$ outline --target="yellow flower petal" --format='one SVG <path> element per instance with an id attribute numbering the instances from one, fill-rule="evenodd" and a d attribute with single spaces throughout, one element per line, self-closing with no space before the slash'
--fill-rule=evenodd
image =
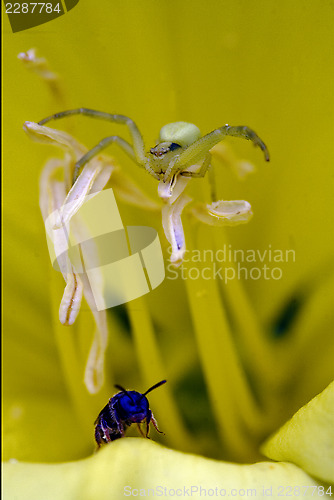
<path id="1" fill-rule="evenodd" d="M 326 389 L 298 411 L 282 428 L 263 445 L 262 452 L 267 456 L 275 460 L 282 460 L 289 461 L 296 464 L 301 467 L 309 473 L 327 482 L 334 483 L 334 381 Z"/>
<path id="2" fill-rule="evenodd" d="M 86 433 L 79 421 L 69 439 L 64 439 L 64 433 L 68 437 L 68 432 L 73 428 L 74 416 L 72 400 L 59 391 L 55 393 L 54 386 L 50 386 L 49 391 L 45 390 L 43 396 L 39 396 L 28 390 L 27 394 L 11 395 L 7 397 L 3 415 L 3 422 L 5 431 L 3 435 L 3 460 L 16 460 L 34 462 L 60 462 L 66 460 L 78 460 L 93 450 L 93 438 L 89 441 L 89 433 Z M 42 371 L 36 357 L 32 360 L 25 356 L 25 360 L 38 366 L 38 377 L 47 379 L 46 370 Z M 54 371 L 54 366 L 46 362 L 53 371 L 55 376 L 60 379 L 60 371 Z"/>
<path id="3" fill-rule="evenodd" d="M 216 461 L 167 449 L 151 441 L 140 438 L 125 438 L 104 447 L 96 454 L 85 460 L 54 465 L 46 465 L 22 463 L 5 463 L 5 479 L 4 492 L 5 498 L 23 498 L 27 500 L 54 500 L 58 499 L 103 500 L 118 499 L 126 497 L 159 496 L 166 498 L 191 496 L 195 498 L 213 496 L 217 497 L 230 496 L 260 497 L 269 496 L 273 499 L 280 498 L 296 488 L 303 499 L 313 499 L 318 497 L 317 492 L 325 488 L 293 464 L 263 462 L 250 465 L 239 465 Z"/>
<path id="4" fill-rule="evenodd" d="M 62 441 L 65 453 L 59 460 L 68 460 L 67 448 L 77 449 L 67 431 L 75 427 L 81 443 L 89 441 L 91 423 L 111 392 L 106 389 L 100 401 L 87 394 L 82 380 L 83 366 L 93 330 L 91 318 L 83 310 L 70 332 L 49 316 L 53 301 L 59 302 L 61 279 L 50 269 L 42 224 L 36 206 L 38 173 L 48 154 L 25 140 L 17 125 L 25 120 L 42 118 L 52 112 L 83 105 L 127 114 L 137 120 L 150 148 L 162 124 L 181 119 L 194 121 L 205 133 L 226 121 L 253 125 L 267 141 L 273 154 L 273 166 L 234 194 L 234 198 L 249 198 L 256 208 L 257 217 L 253 225 L 231 234 L 232 248 L 293 248 L 297 250 L 297 261 L 286 263 L 283 280 L 247 281 L 235 280 L 222 289 L 218 279 L 215 297 L 228 296 L 226 314 L 231 320 L 231 339 L 236 342 L 236 359 L 249 375 L 256 395 L 266 411 L 257 430 L 245 439 L 243 421 L 250 418 L 242 405 L 235 404 L 236 425 L 243 448 L 241 455 L 253 460 L 253 450 L 268 428 L 276 429 L 302 400 L 317 392 L 332 371 L 331 309 L 321 304 L 313 315 L 306 300 L 301 303 L 304 323 L 319 321 L 318 330 L 311 328 L 306 340 L 301 327 L 289 328 L 275 341 L 266 328 L 297 284 L 317 286 L 310 279 L 320 263 L 328 276 L 333 252 L 333 239 L 329 228 L 333 222 L 331 172 L 333 156 L 331 104 L 332 100 L 332 12 L 330 2 L 323 2 L 321 10 L 316 2 L 282 2 L 279 9 L 273 8 L 274 2 L 239 3 L 214 0 L 206 10 L 201 3 L 178 2 L 174 19 L 154 0 L 133 4 L 102 1 L 98 3 L 83 2 L 71 13 L 52 22 L 14 36 L 5 17 L 5 100 L 6 109 L 4 182 L 5 186 L 6 275 L 5 380 L 7 394 L 28 394 L 30 399 L 43 398 L 43 407 L 49 409 L 47 395 L 56 388 L 65 398 L 64 379 L 76 410 L 56 438 Z M 149 296 L 148 316 L 152 324 L 152 337 L 161 350 L 174 394 L 186 394 L 172 400 L 182 414 L 188 413 L 186 425 L 199 452 L 224 457 L 226 453 L 216 435 L 220 422 L 213 419 L 204 384 L 196 382 L 202 372 L 207 382 L 207 371 L 197 363 L 199 352 L 207 356 L 206 345 L 200 351 L 192 337 L 196 318 L 190 313 L 183 289 L 184 283 L 179 280 L 162 286 Z M 140 366 L 124 312 L 115 310 L 108 315 L 113 324 L 112 348 L 108 353 L 107 384 L 111 379 L 135 388 L 151 374 L 144 347 Z M 25 73 L 15 56 L 33 44 L 41 47 L 57 70 L 66 78 L 68 104 L 47 104 L 44 83 Z M 38 418 L 30 420 L 25 433 L 37 437 L 31 445 L 21 442 L 28 459 L 43 460 L 42 448 L 48 448 L 48 441 L 41 436 L 41 416 L 37 411 Z M 109 133 L 108 126 L 79 119 L 65 126 L 75 128 L 90 146 Z M 209 228 L 204 241 L 193 227 L 193 247 L 189 238 L 189 249 L 203 248 L 212 252 L 226 243 L 226 234 Z M 130 164 L 114 148 L 123 168 L 129 171 L 145 190 L 157 187 L 152 178 Z M 215 380 L 218 395 L 228 390 L 240 401 L 233 377 Z M 219 179 L 219 170 L 215 168 L 220 199 L 230 192 L 228 175 Z M 202 280 L 199 293 L 206 303 L 211 303 L 213 293 Z M 257 369 L 257 361 L 267 349 L 271 355 L 265 369 Z M 193 181 L 191 187 L 198 192 L 207 184 L 207 179 Z M 258 155 L 245 143 L 246 156 L 257 161 Z M 162 310 L 172 303 L 173 313 L 162 319 Z M 111 43 L 113 55 L 111 63 L 103 55 Z M 173 431 L 175 419 L 168 416 L 171 427 L 166 438 L 177 435 Z M 309 210 L 310 202 L 316 196 L 319 205 L 317 210 Z M 93 26 L 99 27 L 97 36 L 86 36 Z M 242 154 L 243 142 L 235 140 L 238 155 Z M 59 414 L 49 411 L 51 419 L 59 423 Z M 292 48 L 305 49 L 297 59 Z M 213 362 L 219 362 L 221 352 L 216 349 Z M 287 23 L 297 27 L 287 34 Z M 224 301 L 217 301 L 219 311 L 224 309 Z M 204 306 L 198 301 L 198 317 Z M 198 32 L 206 34 L 204 41 L 198 36 Z M 186 449 L 180 439 L 176 446 Z M 55 352 L 55 337 L 60 348 Z M 217 242 L 213 248 L 211 233 Z M 316 124 L 310 132 L 308 123 Z M 77 21 L 73 30 L 73 14 Z M 45 292 L 49 282 L 51 293 Z"/>

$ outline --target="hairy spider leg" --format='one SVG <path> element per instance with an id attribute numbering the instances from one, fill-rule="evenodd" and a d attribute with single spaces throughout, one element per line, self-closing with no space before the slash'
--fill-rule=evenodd
<path id="1" fill-rule="evenodd" d="M 74 170 L 72 183 L 74 184 L 77 179 L 79 175 L 80 169 L 85 165 L 92 159 L 114 142 L 136 163 L 141 166 L 136 160 L 134 151 L 131 145 L 126 141 L 118 136 L 109 136 L 100 141 L 97 145 L 87 152 L 84 156 L 80 158 L 75 165 Z"/>
<path id="2" fill-rule="evenodd" d="M 253 130 L 246 126 L 233 126 L 226 125 L 221 127 L 202 137 L 186 148 L 180 155 L 176 162 L 167 169 L 164 178 L 165 183 L 169 179 L 171 175 L 178 171 L 182 171 L 187 167 L 199 160 L 212 148 L 217 144 L 222 141 L 224 137 L 228 136 L 244 138 L 253 142 L 255 146 L 259 146 L 264 153 L 266 162 L 270 159 L 268 150 L 265 144 Z"/>
<path id="3" fill-rule="evenodd" d="M 182 171 L 181 170 L 180 175 L 187 177 L 193 177 L 197 178 L 204 177 L 207 171 L 210 166 L 211 158 L 211 154 L 207 154 L 200 168 L 197 172 L 186 171 Z"/>
<path id="4" fill-rule="evenodd" d="M 145 152 L 145 148 L 142 136 L 136 124 L 129 118 L 123 115 L 110 114 L 86 108 L 78 108 L 57 113 L 41 120 L 38 125 L 43 125 L 53 120 L 61 119 L 65 117 L 76 115 L 82 115 L 119 124 L 123 124 L 127 126 L 133 142 L 133 147 L 119 136 L 111 136 L 104 139 L 81 158 L 75 167 L 74 178 L 73 183 L 76 180 L 79 170 L 90 160 L 113 142 L 116 142 L 130 157 L 134 161 L 139 165 L 143 167 L 152 175 L 159 180 L 160 178 L 155 172 L 147 158 Z"/>
<path id="5" fill-rule="evenodd" d="M 181 171 L 180 174 L 181 176 L 197 178 L 203 178 L 209 169 L 209 181 L 211 197 L 212 201 L 216 201 L 217 198 L 216 193 L 216 189 L 215 178 L 213 170 L 211 167 L 211 161 L 212 157 L 210 153 L 204 158 L 204 160 L 199 170 L 200 171 L 195 172 L 189 171 Z"/>
<path id="6" fill-rule="evenodd" d="M 127 126 L 133 142 L 133 149 L 137 162 L 141 164 L 145 163 L 146 158 L 145 153 L 145 148 L 142 136 L 135 122 L 128 117 L 123 115 L 111 114 L 86 108 L 78 108 L 57 113 L 46 118 L 40 121 L 38 125 L 43 125 L 50 121 L 55 120 L 74 115 L 82 115 L 119 124 L 123 124 Z"/>
<path id="7" fill-rule="evenodd" d="M 218 197 L 217 198 L 216 179 L 215 172 L 213 168 L 209 168 L 208 171 L 208 177 L 210 189 L 210 193 L 212 202 L 213 202 L 217 201 Z"/>

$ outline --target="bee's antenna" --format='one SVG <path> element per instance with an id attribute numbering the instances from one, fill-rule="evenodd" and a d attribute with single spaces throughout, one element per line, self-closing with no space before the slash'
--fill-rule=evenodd
<path id="1" fill-rule="evenodd" d="M 118 389 L 122 392 L 128 395 L 128 396 L 131 400 L 134 403 L 133 399 L 130 394 L 126 389 L 121 386 L 117 384 L 115 384 L 114 387 Z"/>
<path id="2" fill-rule="evenodd" d="M 145 396 L 150 392 L 162 385 L 166 383 L 167 381 L 168 380 L 163 380 L 149 388 L 143 395 L 144 396 Z"/>
<path id="3" fill-rule="evenodd" d="M 127 393 L 127 390 L 121 386 L 117 384 L 115 384 L 114 387 L 125 393 Z"/>

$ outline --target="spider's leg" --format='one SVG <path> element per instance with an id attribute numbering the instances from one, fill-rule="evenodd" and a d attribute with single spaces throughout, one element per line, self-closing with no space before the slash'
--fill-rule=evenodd
<path id="1" fill-rule="evenodd" d="M 216 182 L 214 169 L 212 167 L 208 172 L 208 179 L 209 181 L 211 198 L 212 202 L 213 202 L 217 201 Z"/>
<path id="2" fill-rule="evenodd" d="M 225 126 L 217 130 L 221 130 L 224 135 L 243 138 L 251 141 L 263 151 L 266 161 L 270 160 L 269 152 L 266 146 L 259 136 L 251 129 L 246 126 L 233 126 L 225 125 Z"/>
<path id="3" fill-rule="evenodd" d="M 133 147 L 126 141 L 118 136 L 111 136 L 105 138 L 99 142 L 96 146 L 87 152 L 76 164 L 74 169 L 73 180 L 73 185 L 77 178 L 78 178 L 80 169 L 94 157 L 114 142 L 138 165 L 145 168 L 150 174 L 158 180 L 160 180 L 159 176 L 153 169 L 147 159 L 143 164 L 137 161 Z"/>
<path id="4" fill-rule="evenodd" d="M 136 124 L 129 118 L 123 115 L 111 114 L 90 109 L 84 108 L 78 108 L 57 113 L 46 118 L 40 121 L 38 125 L 43 125 L 51 121 L 74 115 L 82 115 L 119 124 L 123 124 L 127 126 L 129 130 L 133 143 L 133 149 L 136 160 L 138 163 L 144 166 L 146 162 L 145 148 L 142 136 Z"/>
<path id="5" fill-rule="evenodd" d="M 215 181 L 214 170 L 209 168 L 211 165 L 210 166 L 211 160 L 211 154 L 208 154 L 205 158 L 201 167 L 199 171 L 197 172 L 186 171 L 182 171 L 180 174 L 181 176 L 192 177 L 204 177 L 207 172 L 208 172 L 211 195 L 212 202 L 217 200 L 216 191 L 216 186 Z"/>
<path id="6" fill-rule="evenodd" d="M 199 170 L 200 171 L 195 172 L 189 171 L 181 171 L 180 174 L 182 176 L 189 177 L 193 177 L 197 178 L 204 177 L 207 171 L 210 166 L 211 159 L 211 155 L 209 153 L 204 159 L 204 160 Z"/>
<path id="7" fill-rule="evenodd" d="M 132 146 L 128 142 L 121 138 L 117 136 L 111 136 L 103 139 L 94 147 L 90 150 L 79 160 L 77 162 L 74 169 L 73 180 L 73 184 L 74 184 L 79 175 L 80 169 L 87 163 L 110 145 L 110 144 L 115 143 L 136 163 L 137 163 L 134 152 Z"/>
<path id="8" fill-rule="evenodd" d="M 239 137 L 250 140 L 264 152 L 265 160 L 269 162 L 269 153 L 265 144 L 255 132 L 246 126 L 238 126 L 232 127 L 228 125 L 225 125 L 200 138 L 183 151 L 171 169 L 168 169 L 168 176 L 169 176 L 177 171 L 181 170 L 201 159 L 207 152 L 217 144 L 222 141 L 224 137 L 228 136 Z"/>

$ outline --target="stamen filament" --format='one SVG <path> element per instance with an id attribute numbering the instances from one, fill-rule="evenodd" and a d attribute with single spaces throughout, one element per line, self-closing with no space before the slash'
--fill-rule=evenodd
<path id="1" fill-rule="evenodd" d="M 137 356 L 138 362 L 143 379 L 145 385 L 149 386 L 153 381 L 167 378 L 159 348 L 156 341 L 154 329 L 152 322 L 151 316 L 146 303 L 145 297 L 141 297 L 127 304 Z M 183 449 L 187 451 L 193 451 L 195 447 L 182 421 L 182 419 L 171 392 L 171 385 L 169 381 L 160 392 L 158 397 L 154 403 L 155 412 L 158 416 L 159 425 L 162 430 L 169 429 L 168 434 L 168 439 L 172 446 Z"/>
<path id="2" fill-rule="evenodd" d="M 231 313 L 237 326 L 244 349 L 247 354 L 247 359 L 253 372 L 259 378 L 271 376 L 274 380 L 277 375 L 270 370 L 273 360 L 273 353 L 262 329 L 259 323 L 256 315 L 239 278 L 226 281 L 223 290 L 226 296 Z M 214 231 L 215 248 L 222 248 L 229 244 L 223 228 L 218 231 Z M 234 269 L 235 267 L 233 262 L 229 262 L 229 267 Z"/>
<path id="3" fill-rule="evenodd" d="M 237 450 L 241 454 L 245 449 L 245 444 L 238 421 L 242 413 L 246 414 L 248 426 L 256 429 L 261 421 L 261 415 L 258 408 L 244 373 L 233 341 L 231 332 L 216 281 L 212 280 L 205 280 L 200 275 L 198 279 L 186 279 L 186 286 L 190 308 L 191 308 L 195 332 L 199 349 L 199 353 L 207 383 L 209 392 L 220 431 L 221 438 L 225 446 L 231 450 Z M 206 234 L 201 240 L 210 241 L 210 230 L 201 227 Z M 194 247 L 191 243 L 191 235 L 189 230 L 187 237 L 189 247 Z M 200 247 L 197 243 L 196 248 Z"/>
<path id="4" fill-rule="evenodd" d="M 80 351 L 78 348 L 75 334 L 78 329 L 78 325 L 82 319 L 82 315 L 69 331 L 68 327 L 61 324 L 58 317 L 59 297 L 62 291 L 63 281 L 58 273 L 52 272 L 50 282 L 52 305 L 52 311 L 54 319 L 53 324 L 54 332 L 64 376 L 64 380 L 72 403 L 76 414 L 75 424 L 83 439 L 93 442 L 92 426 L 95 418 L 94 407 L 91 394 L 89 394 L 83 380 L 85 361 L 80 359 Z M 85 319 L 85 329 L 87 329 L 87 316 Z"/>

